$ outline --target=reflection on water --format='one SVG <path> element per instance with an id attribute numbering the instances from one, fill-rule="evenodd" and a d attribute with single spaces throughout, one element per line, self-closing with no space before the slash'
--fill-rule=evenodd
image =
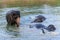
<path id="1" fill-rule="evenodd" d="M 19 28 L 17 27 L 7 25 L 6 27 L 7 31 L 5 31 L 9 33 L 9 36 L 10 34 L 16 36 L 20 35 L 19 34 Z"/>
<path id="2" fill-rule="evenodd" d="M 59 16 L 60 12 L 60 7 L 54 7 L 47 5 L 42 5 L 44 6 L 36 7 L 29 8 L 27 7 L 23 7 L 9 8 L 4 8 L 0 9 L 1 10 L 0 13 L 0 40 L 60 40 L 60 27 L 59 29 L 60 25 L 60 14 Z M 56 31 L 54 32 L 49 32 L 46 30 L 45 29 L 46 34 L 42 34 L 41 30 L 39 28 L 39 30 L 34 27 L 33 28 L 29 28 L 29 25 L 35 25 L 30 23 L 32 22 L 30 21 L 33 21 L 37 15 L 42 15 L 46 17 L 46 20 L 40 24 L 45 24 L 43 25 L 47 26 L 51 24 L 55 25 L 56 29 Z M 21 11 L 21 19 L 20 23 L 21 23 L 19 28 L 10 26 L 7 25 L 5 17 L 7 11 L 11 10 L 12 9 L 17 9 Z"/>

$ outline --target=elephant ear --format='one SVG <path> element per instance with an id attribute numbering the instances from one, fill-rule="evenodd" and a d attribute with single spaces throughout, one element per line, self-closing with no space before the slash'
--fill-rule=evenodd
<path id="1" fill-rule="evenodd" d="M 11 24 L 13 21 L 12 22 L 13 18 L 12 20 L 12 15 L 7 15 L 6 17 L 8 24 Z"/>

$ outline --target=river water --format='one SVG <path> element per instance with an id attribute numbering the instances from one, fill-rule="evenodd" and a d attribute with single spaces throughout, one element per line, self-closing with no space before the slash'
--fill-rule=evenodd
<path id="1" fill-rule="evenodd" d="M 20 7 L 6 8 L 1 8 L 0 11 L 0 40 L 60 40 L 60 6 L 52 7 L 54 6 L 46 5 L 42 5 L 42 6 L 28 7 Z M 46 19 L 45 21 L 40 24 L 42 24 L 46 26 L 51 25 L 49 24 L 53 24 L 56 28 L 57 29 L 53 32 L 48 32 L 46 29 L 45 32 L 47 33 L 43 34 L 40 29 L 36 29 L 35 27 L 31 28 L 28 26 L 31 25 L 31 23 L 35 18 L 37 15 L 42 15 L 47 18 Z M 7 11 L 11 10 L 13 9 L 17 10 L 15 9 L 20 10 L 21 14 L 21 18 L 20 23 L 21 23 L 19 27 L 20 28 L 12 27 L 7 26 L 6 18 L 5 18 Z M 32 24 L 32 25 L 33 25 L 34 24 Z"/>

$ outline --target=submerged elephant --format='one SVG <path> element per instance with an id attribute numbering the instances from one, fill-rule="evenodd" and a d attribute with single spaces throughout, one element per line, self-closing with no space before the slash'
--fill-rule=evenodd
<path id="1" fill-rule="evenodd" d="M 42 22 L 46 20 L 47 19 L 43 16 L 41 15 L 37 15 L 39 16 L 36 16 L 35 20 L 31 23 L 38 22 Z"/>
<path id="2" fill-rule="evenodd" d="M 13 25 L 18 27 L 19 26 L 20 18 L 20 11 L 16 10 L 11 10 L 7 12 L 6 17 L 7 24 L 13 26 Z"/>
<path id="3" fill-rule="evenodd" d="M 43 34 L 44 33 L 45 33 L 44 29 L 48 31 L 49 32 L 51 32 L 52 30 L 52 32 L 56 30 L 55 26 L 51 24 L 47 27 L 45 25 L 41 24 L 35 24 L 35 26 L 37 29 L 41 29 Z M 33 26 L 30 26 L 31 29 Z"/>

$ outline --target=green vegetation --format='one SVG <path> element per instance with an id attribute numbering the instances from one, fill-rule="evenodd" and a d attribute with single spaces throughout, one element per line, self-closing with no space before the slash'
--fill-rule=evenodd
<path id="1" fill-rule="evenodd" d="M 5 6 L 10 7 L 23 6 L 39 6 L 43 4 L 56 5 L 60 5 L 60 0 L 2 0 L 1 2 L 0 0 L 0 5 L 3 7 L 7 7 Z"/>

